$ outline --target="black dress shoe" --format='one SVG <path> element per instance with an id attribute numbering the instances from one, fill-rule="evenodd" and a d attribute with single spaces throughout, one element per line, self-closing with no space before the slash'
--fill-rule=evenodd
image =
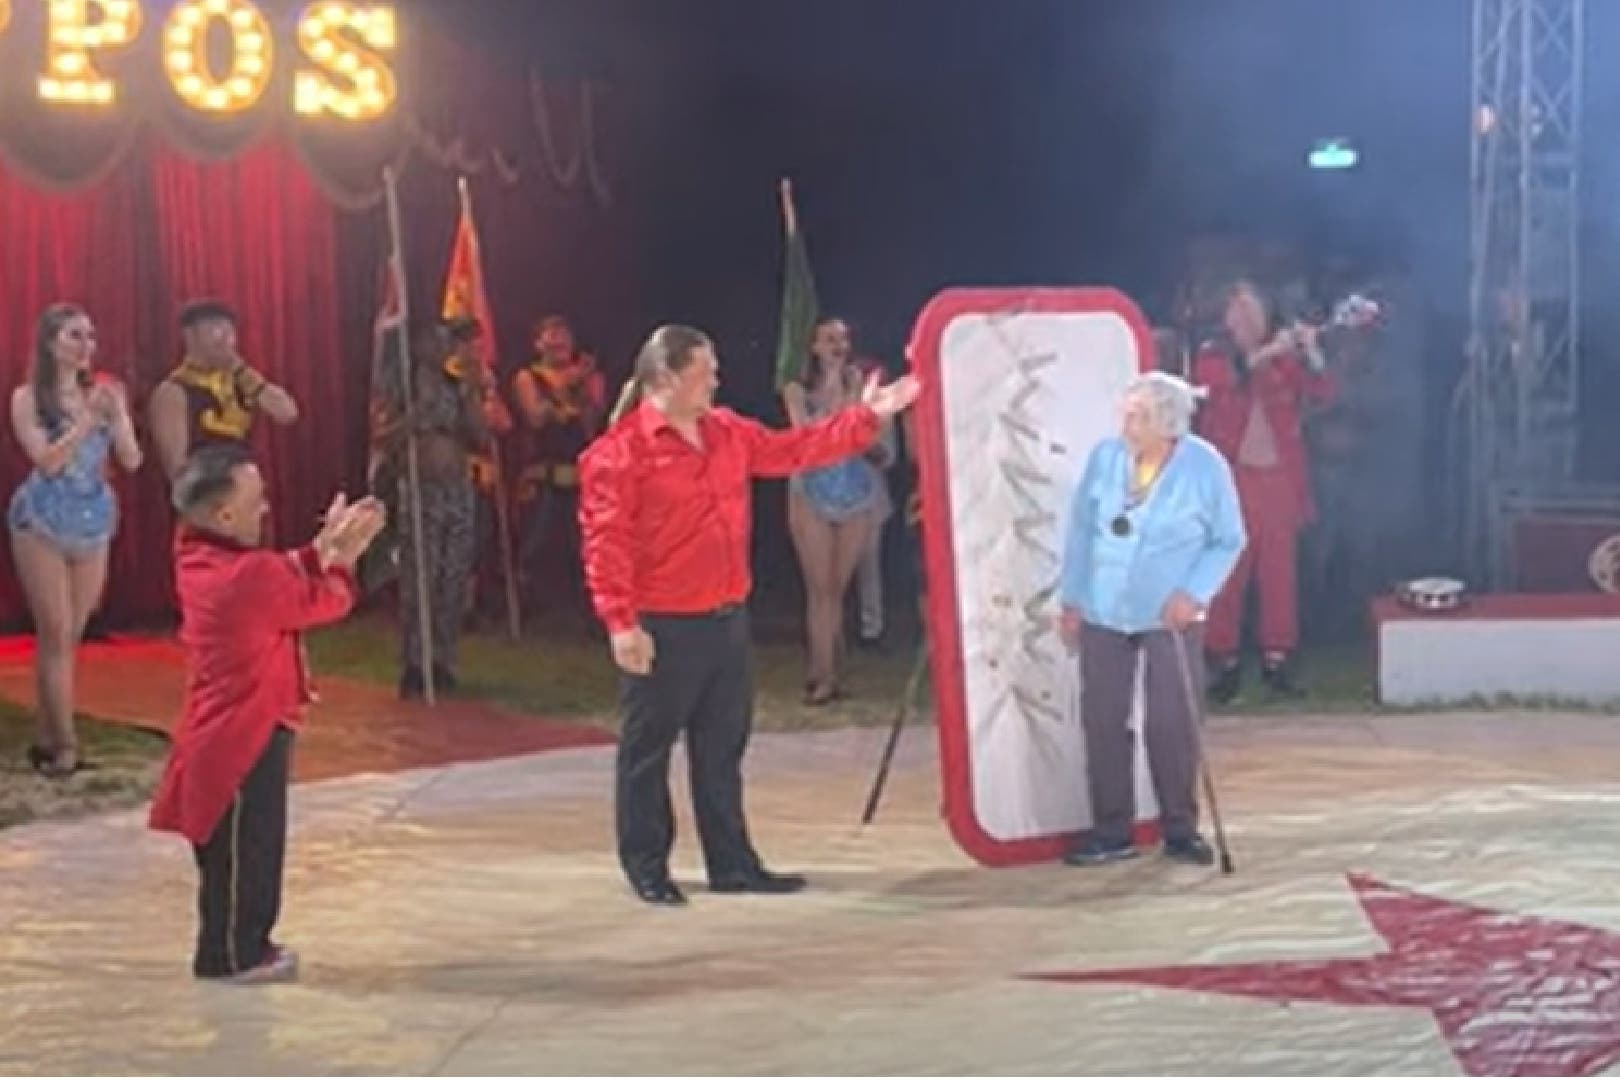
<path id="1" fill-rule="evenodd" d="M 454 673 L 449 667 L 437 664 L 433 666 L 435 687 L 436 692 L 441 692 L 449 694 L 457 692 L 459 688 L 459 683 Z"/>
<path id="2" fill-rule="evenodd" d="M 770 894 L 786 894 L 800 892 L 809 884 L 804 876 L 796 874 L 777 874 L 762 868 L 751 873 L 726 876 L 710 881 L 711 892 L 733 894 L 749 893 Z"/>
<path id="3" fill-rule="evenodd" d="M 685 895 L 674 882 L 666 879 L 632 882 L 632 888 L 637 898 L 648 904 L 668 906 L 680 906 L 688 903 Z"/>
<path id="4" fill-rule="evenodd" d="M 1215 855 L 1209 843 L 1197 834 L 1185 837 L 1167 838 L 1163 845 L 1163 853 L 1166 858 L 1175 861 L 1197 866 L 1209 866 L 1214 864 Z"/>
<path id="5" fill-rule="evenodd" d="M 1139 854 L 1138 848 L 1129 840 L 1117 841 L 1093 838 L 1089 838 L 1063 857 L 1063 862 L 1069 866 L 1086 868 L 1106 865 L 1136 858 Z"/>

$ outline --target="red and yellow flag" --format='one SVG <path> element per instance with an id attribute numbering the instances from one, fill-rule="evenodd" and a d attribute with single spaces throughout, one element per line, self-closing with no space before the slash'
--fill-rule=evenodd
<path id="1" fill-rule="evenodd" d="M 446 320 L 468 318 L 476 322 L 480 331 L 472 350 L 487 372 L 495 369 L 497 355 L 493 321 L 484 279 L 480 245 L 467 188 L 464 180 L 461 186 L 461 209 L 445 286 L 441 315 Z"/>

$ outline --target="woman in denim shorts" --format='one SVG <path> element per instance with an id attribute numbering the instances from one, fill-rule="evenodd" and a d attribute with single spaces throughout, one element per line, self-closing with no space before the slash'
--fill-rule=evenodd
<path id="1" fill-rule="evenodd" d="M 11 401 L 12 429 L 33 467 L 10 501 L 8 517 L 15 568 L 32 613 L 35 629 L 39 740 L 27 751 L 31 766 L 51 779 L 67 778 L 82 769 L 73 719 L 73 673 L 75 654 L 89 617 L 99 603 L 106 582 L 109 547 L 117 525 L 117 505 L 105 468 L 110 453 L 129 472 L 139 467 L 142 455 L 132 426 L 125 389 L 112 378 L 92 375 L 91 364 L 96 348 L 96 331 L 87 313 L 75 304 L 57 303 L 39 317 L 30 381 L 15 389 Z"/>

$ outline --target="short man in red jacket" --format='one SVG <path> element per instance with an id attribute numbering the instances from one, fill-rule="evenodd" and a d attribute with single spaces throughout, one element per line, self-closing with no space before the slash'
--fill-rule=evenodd
<path id="1" fill-rule="evenodd" d="M 1194 361 L 1194 379 L 1209 395 L 1198 419 L 1198 432 L 1220 450 L 1233 468 L 1249 542 L 1237 566 L 1210 608 L 1206 642 L 1216 672 L 1210 693 L 1220 703 L 1232 701 L 1241 686 L 1240 641 L 1246 597 L 1251 578 L 1258 578 L 1263 679 L 1276 692 L 1291 696 L 1298 693 L 1289 662 L 1298 643 L 1297 573 L 1299 533 L 1313 515 L 1309 470 L 1301 424 L 1306 408 L 1330 400 L 1333 385 L 1324 371 L 1314 329 L 1283 326 L 1253 283 L 1239 282 L 1229 293 L 1225 314 L 1226 343 L 1202 349 Z"/>
<path id="2" fill-rule="evenodd" d="M 294 552 L 260 549 L 266 506 L 264 481 L 243 447 L 217 446 L 193 453 L 174 480 L 173 502 L 183 521 L 176 545 L 176 582 L 188 668 L 184 712 L 149 818 L 153 829 L 179 833 L 192 843 L 200 873 L 199 928 L 193 967 L 196 977 L 252 984 L 294 979 L 298 958 L 270 941 L 280 908 L 290 750 L 311 694 L 300 632 L 344 617 L 356 601 L 352 567 L 383 526 L 383 509 L 373 498 L 349 505 L 338 495 L 312 545 Z"/>
<path id="3" fill-rule="evenodd" d="M 744 815 L 741 764 L 752 724 L 753 674 L 747 600 L 750 590 L 751 481 L 757 477 L 781 477 L 824 466 L 862 452 L 878 438 L 882 421 L 910 406 L 919 388 L 910 376 L 881 387 L 875 377 L 867 383 L 861 403 L 806 427 L 777 432 L 713 404 L 719 364 L 708 336 L 688 327 L 666 326 L 654 332 L 637 358 L 635 386 L 640 399 L 582 458 L 581 524 L 587 583 L 599 616 L 610 632 L 613 658 L 621 671 L 622 724 L 616 766 L 616 815 L 620 862 L 636 895 L 647 903 L 677 905 L 686 900 L 667 870 L 675 829 L 668 787 L 668 762 L 676 739 L 685 732 L 694 803 L 710 888 L 717 893 L 788 893 L 804 888 L 804 878 L 767 871 L 749 839 Z"/>

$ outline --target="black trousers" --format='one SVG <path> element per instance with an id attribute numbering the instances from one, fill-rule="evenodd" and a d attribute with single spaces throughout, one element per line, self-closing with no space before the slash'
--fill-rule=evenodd
<path id="1" fill-rule="evenodd" d="M 642 616 L 642 626 L 654 638 L 656 655 L 650 675 L 621 677 L 622 726 L 616 761 L 616 814 L 619 855 L 625 873 L 633 882 L 656 881 L 668 876 L 668 859 L 676 835 L 668 781 L 670 755 L 678 736 L 685 733 L 695 814 L 709 880 L 757 871 L 761 864 L 748 836 L 744 812 L 741 764 L 752 727 L 753 663 L 747 609 L 739 606 L 702 616 Z"/>
<path id="2" fill-rule="evenodd" d="M 198 898 L 199 926 L 193 971 L 198 978 L 222 978 L 251 969 L 266 960 L 281 903 L 292 731 L 278 727 L 207 843 L 193 846 L 200 875 Z"/>
<path id="3" fill-rule="evenodd" d="M 519 573 L 532 611 L 539 613 L 571 612 L 584 618 L 591 628 L 597 624 L 581 570 L 581 540 L 578 521 L 579 493 L 578 487 L 554 484 L 548 481 L 540 484 L 524 511 L 520 549 L 517 556 Z"/>

